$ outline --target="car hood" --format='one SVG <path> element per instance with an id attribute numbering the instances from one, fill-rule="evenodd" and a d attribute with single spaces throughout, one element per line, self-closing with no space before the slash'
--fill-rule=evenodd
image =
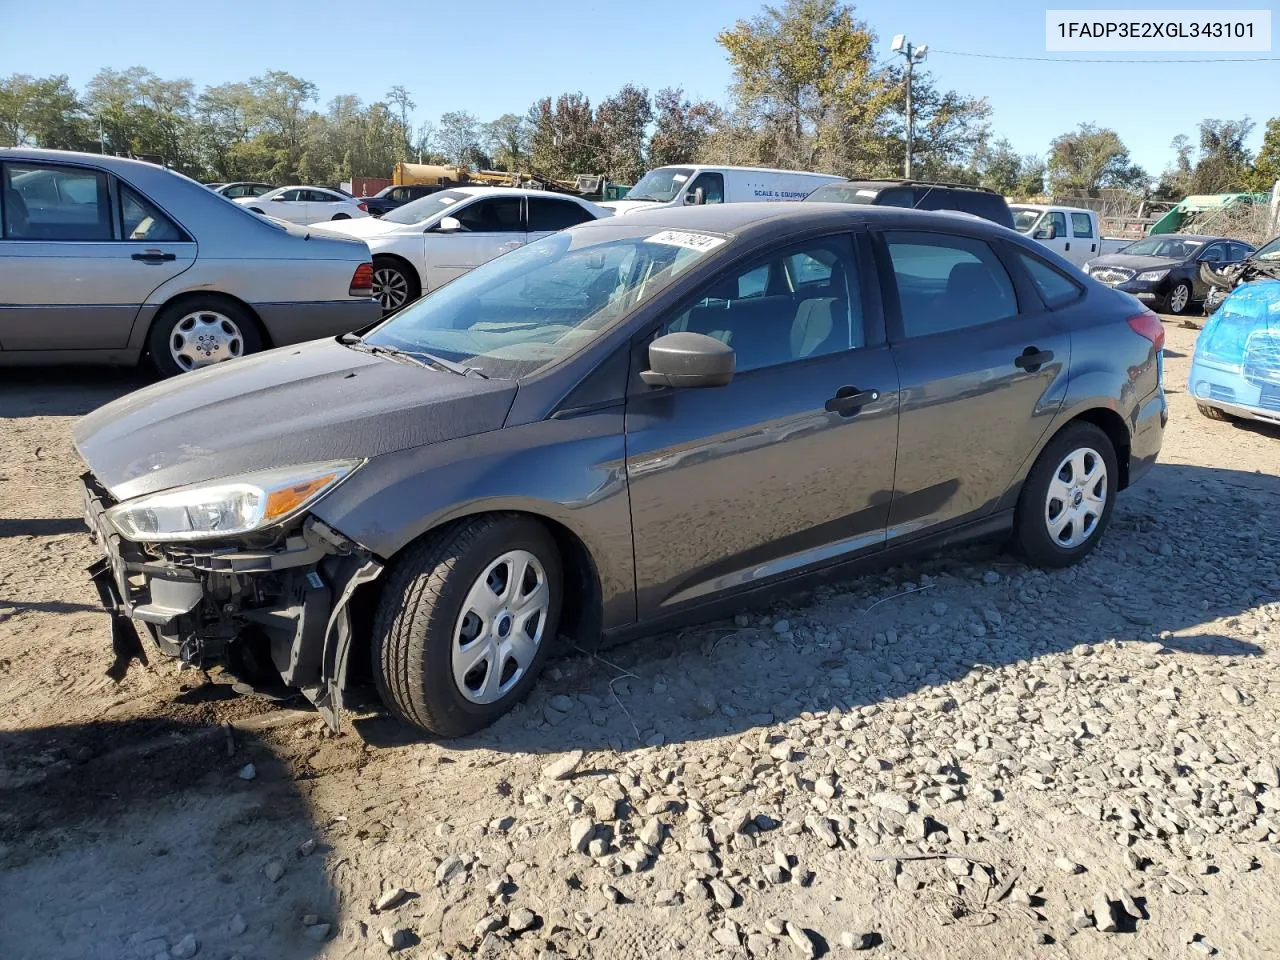
<path id="1" fill-rule="evenodd" d="M 374 217 L 361 217 L 357 219 L 330 221 L 313 225 L 309 228 L 319 234 L 359 238 L 375 237 L 399 232 L 410 225 L 390 222 Z"/>
<path id="2" fill-rule="evenodd" d="M 1182 260 L 1156 256 L 1130 255 L 1120 253 L 1106 255 L 1093 259 L 1090 264 L 1094 267 L 1116 267 L 1132 269 L 1138 271 L 1172 267 L 1181 264 Z"/>
<path id="3" fill-rule="evenodd" d="M 611 211 L 616 215 L 622 215 L 640 210 L 651 210 L 661 208 L 666 205 L 655 201 L 631 200 L 621 199 L 623 200 L 603 202 L 597 205 Z"/>
<path id="4" fill-rule="evenodd" d="M 235 476 L 249 471 L 345 458 L 370 458 L 395 451 L 501 428 L 517 389 L 514 382 L 466 377 L 356 351 L 334 340 L 321 340 L 266 352 L 168 379 L 117 399 L 82 418 L 73 429 L 73 442 L 92 473 L 118 501 L 178 486 Z"/>

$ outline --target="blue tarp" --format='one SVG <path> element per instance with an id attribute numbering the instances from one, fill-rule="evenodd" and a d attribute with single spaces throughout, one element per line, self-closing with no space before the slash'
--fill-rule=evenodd
<path id="1" fill-rule="evenodd" d="M 1199 337 L 1196 349 L 1197 358 L 1238 367 L 1245 381 L 1256 386 L 1280 386 L 1280 280 L 1265 279 L 1251 282 L 1236 288 L 1209 319 Z"/>

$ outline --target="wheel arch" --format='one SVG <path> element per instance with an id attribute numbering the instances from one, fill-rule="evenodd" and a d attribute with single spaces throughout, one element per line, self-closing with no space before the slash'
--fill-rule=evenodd
<path id="1" fill-rule="evenodd" d="M 151 315 L 144 323 L 136 323 L 131 339 L 134 343 L 140 360 L 145 360 L 147 356 L 147 344 L 152 331 L 162 315 L 171 308 L 190 302 L 213 299 L 229 302 L 245 312 L 254 321 L 265 350 L 275 346 L 268 330 L 257 310 L 249 303 L 236 296 L 215 290 L 186 290 L 175 294 L 157 305 L 149 305 L 145 308 Z"/>
<path id="2" fill-rule="evenodd" d="M 1117 484 L 1117 490 L 1123 490 L 1128 487 L 1130 479 L 1131 437 L 1127 423 L 1119 413 L 1109 407 L 1092 407 L 1079 412 L 1054 432 L 1053 436 L 1057 436 L 1062 430 L 1074 423 L 1081 422 L 1091 423 L 1101 429 L 1111 442 L 1115 454 L 1120 475 Z"/>
<path id="3" fill-rule="evenodd" d="M 400 254 L 393 252 L 380 252 L 372 254 L 371 258 L 375 268 L 379 260 L 389 260 L 394 262 L 397 266 L 406 271 L 408 276 L 416 282 L 419 296 L 426 292 L 425 280 L 416 266 L 407 258 Z"/>

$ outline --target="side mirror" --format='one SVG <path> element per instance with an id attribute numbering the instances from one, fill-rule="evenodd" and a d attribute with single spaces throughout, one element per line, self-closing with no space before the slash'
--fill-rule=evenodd
<path id="1" fill-rule="evenodd" d="M 705 203 L 705 196 L 703 188 L 699 187 L 684 196 L 684 205 L 701 205 Z"/>
<path id="2" fill-rule="evenodd" d="M 1056 226 L 1051 223 L 1036 230 L 1032 239 L 1041 240 L 1051 240 L 1056 238 Z"/>
<path id="3" fill-rule="evenodd" d="M 649 369 L 640 374 L 642 381 L 650 386 L 687 387 L 711 387 L 727 385 L 732 379 L 736 368 L 736 353 L 730 346 L 709 336 L 691 332 L 673 332 L 657 338 L 649 346 Z"/>
<path id="4" fill-rule="evenodd" d="M 457 232 L 464 229 L 462 223 L 457 219 L 451 216 L 446 216 L 441 219 L 436 226 L 436 230 L 440 232 Z"/>

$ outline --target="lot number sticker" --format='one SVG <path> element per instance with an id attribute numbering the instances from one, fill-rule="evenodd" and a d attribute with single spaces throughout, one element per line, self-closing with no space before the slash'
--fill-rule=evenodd
<path id="1" fill-rule="evenodd" d="M 647 238 L 648 242 L 677 246 L 702 252 L 708 252 L 725 243 L 725 238 L 711 235 L 683 231 L 667 230 L 653 235 Z"/>

